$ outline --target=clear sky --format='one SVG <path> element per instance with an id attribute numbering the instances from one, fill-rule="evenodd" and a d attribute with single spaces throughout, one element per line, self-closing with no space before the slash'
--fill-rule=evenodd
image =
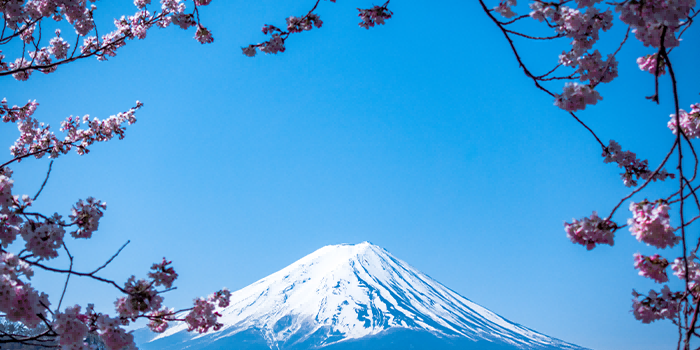
<path id="1" fill-rule="evenodd" d="M 177 289 L 166 296 L 168 306 L 187 308 L 193 299 L 224 287 L 237 290 L 326 245 L 369 241 L 380 246 L 464 296 L 517 323 L 570 342 L 599 350 L 672 348 L 678 332 L 670 323 L 641 324 L 631 315 L 631 288 L 644 292 L 660 286 L 635 274 L 632 254 L 657 251 L 637 242 L 625 228 L 617 233 L 615 247 L 603 246 L 590 251 L 567 240 L 562 223 L 598 211 L 604 216 L 627 193 L 615 165 L 604 164 L 596 141 L 522 74 L 504 38 L 474 0 L 441 2 L 439 6 L 417 1 L 391 2 L 394 17 L 383 26 L 367 30 L 358 27 L 357 7 L 371 7 L 372 2 L 322 2 L 318 8 L 324 27 L 290 37 L 285 54 L 243 57 L 239 47 L 265 40 L 259 28 L 266 23 L 282 26 L 287 16 L 306 14 L 314 1 L 216 1 L 201 11 L 202 20 L 214 34 L 215 43 L 203 46 L 192 39 L 193 33 L 173 28 L 150 31 L 146 40 L 130 42 L 108 61 L 85 60 L 63 66 L 50 76 L 36 73 L 26 82 L 2 79 L 2 95 L 12 105 L 35 99 L 41 104 L 35 116 L 58 129 L 59 121 L 70 115 L 106 117 L 129 108 L 138 100 L 146 103 L 124 139 L 96 145 L 88 156 L 67 155 L 58 159 L 36 207 L 45 212 L 67 215 L 75 200 L 93 195 L 109 204 L 99 230 L 90 241 L 68 241 L 81 271 L 99 266 L 127 240 L 132 242 L 103 275 L 124 282 L 132 273 L 144 278 L 151 264 L 166 256 L 178 271 Z M 632 39 L 618 55 L 620 78 L 599 89 L 605 100 L 580 115 L 606 142 L 612 138 L 656 167 L 674 140 L 666 125 L 673 107 L 667 76 L 661 82 L 661 105 L 652 104 L 643 97 L 653 94 L 653 76 L 638 69 L 635 58 L 653 52 Z M 697 27 L 685 35 L 686 43 L 670 55 L 679 74 L 681 107 L 699 102 Z M 75 277 L 68 288 L 67 303 L 94 302 L 100 311 L 114 314 L 115 289 Z M 34 194 L 42 182 L 49 161 L 29 159 L 14 167 L 16 193 Z M 567 40 L 553 44 L 516 43 L 536 73 L 551 69 Z M 129 0 L 119 5 L 97 2 L 101 32 L 111 30 L 111 17 L 135 12 Z M 64 279 L 41 274 L 33 282 L 36 288 L 52 293 L 54 306 Z M 618 21 L 598 48 L 607 56 L 624 36 L 625 27 Z M 653 184 L 645 196 L 655 199 L 671 190 L 677 184 Z M 7 148 L 17 139 L 17 130 L 7 124 L 0 133 Z M 615 219 L 623 224 L 629 215 L 625 204 Z M 665 251 L 671 261 L 679 252 Z M 67 266 L 65 258 L 53 263 Z"/>

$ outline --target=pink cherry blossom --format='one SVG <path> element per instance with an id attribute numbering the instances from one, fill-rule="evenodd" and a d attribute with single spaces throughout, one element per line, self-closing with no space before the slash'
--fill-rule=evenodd
<path id="1" fill-rule="evenodd" d="M 278 33 L 274 33 L 269 41 L 268 41 L 260 45 L 260 51 L 269 54 L 275 54 L 279 52 L 284 52 L 285 50 L 284 43 L 284 39 Z"/>
<path id="2" fill-rule="evenodd" d="M 679 299 L 682 293 L 675 293 L 670 291 L 669 287 L 666 284 L 658 294 L 655 290 L 650 290 L 648 295 L 641 300 L 638 299 L 642 295 L 633 290 L 633 313 L 635 318 L 645 323 L 650 323 L 657 320 L 664 319 L 675 319 L 680 311 Z"/>
<path id="3" fill-rule="evenodd" d="M 208 300 L 213 303 L 218 302 L 218 307 L 228 307 L 230 302 L 231 292 L 226 288 L 223 289 L 213 294 L 208 297 Z"/>
<path id="4" fill-rule="evenodd" d="M 657 60 L 658 54 L 651 54 L 641 57 L 639 57 L 636 61 L 639 67 L 642 71 L 646 71 L 652 74 L 652 75 L 656 75 L 657 64 Z M 663 57 L 658 65 L 659 65 L 659 75 L 665 74 L 665 64 L 663 61 Z"/>
<path id="5" fill-rule="evenodd" d="M 169 324 L 166 318 L 174 316 L 174 309 L 166 308 L 160 310 L 152 312 L 148 314 L 150 321 L 148 324 L 149 329 L 154 332 L 159 333 L 163 333 L 168 328 Z"/>
<path id="6" fill-rule="evenodd" d="M 605 244 L 614 245 L 614 232 L 618 226 L 614 222 L 598 217 L 597 213 L 593 212 L 589 219 L 585 217 L 580 220 L 573 219 L 572 223 L 565 223 L 565 230 L 569 239 L 574 243 L 584 245 L 589 250 L 593 249 L 598 244 Z"/>
<path id="7" fill-rule="evenodd" d="M 212 327 L 215 331 L 218 330 L 224 325 L 218 323 L 218 319 L 221 315 L 217 312 L 214 311 L 215 307 L 213 303 L 207 300 L 200 298 L 194 299 L 194 307 L 184 319 L 188 326 L 188 331 L 192 331 L 195 330 L 200 333 L 205 333 Z"/>
<path id="8" fill-rule="evenodd" d="M 54 315 L 53 329 L 59 334 L 59 343 L 62 348 L 74 348 L 83 346 L 83 342 L 88 332 L 88 328 L 85 322 L 88 318 L 86 316 L 80 313 L 81 308 L 78 304 L 74 306 L 66 308 L 65 312 L 56 312 Z"/>
<path id="9" fill-rule="evenodd" d="M 651 278 L 658 283 L 663 283 L 668 281 L 668 277 L 665 270 L 669 264 L 666 259 L 657 254 L 650 256 L 645 256 L 639 253 L 635 253 L 634 258 L 635 262 L 634 267 L 639 270 L 639 275 L 645 277 Z"/>
<path id="10" fill-rule="evenodd" d="M 148 313 L 160 309 L 163 299 L 153 287 L 153 284 L 143 279 L 136 281 L 134 276 L 131 276 L 125 284 L 124 290 L 128 293 L 128 297 L 120 297 L 115 303 L 117 311 L 121 317 L 135 320 L 139 315 Z"/>
<path id="11" fill-rule="evenodd" d="M 633 218 L 628 219 L 629 230 L 637 240 L 662 249 L 668 247 L 672 247 L 680 242 L 680 237 L 674 234 L 675 229 L 670 226 L 670 218 L 668 212 L 670 208 L 667 204 L 661 201 L 653 202 L 649 202 L 645 200 L 639 203 L 631 202 L 629 208 L 633 214 Z"/>
<path id="12" fill-rule="evenodd" d="M 42 221 L 35 221 L 31 219 L 24 222 L 19 229 L 19 233 L 26 242 L 25 249 L 30 252 L 39 259 L 51 259 L 58 256 L 57 250 L 62 247 L 65 231 L 62 227 L 63 223 L 57 214 L 52 217 Z"/>
<path id="13" fill-rule="evenodd" d="M 498 6 L 492 9 L 497 12 L 502 16 L 506 18 L 511 18 L 516 16 L 516 15 L 515 11 L 514 13 L 511 7 L 517 5 L 517 0 L 501 0 Z"/>
<path id="14" fill-rule="evenodd" d="M 612 54 L 608 55 L 607 60 L 602 60 L 602 56 L 598 50 L 596 50 L 591 54 L 586 54 L 578 58 L 577 61 L 578 67 L 576 71 L 580 74 L 580 80 L 584 82 L 589 81 L 594 84 L 601 83 L 607 83 L 615 79 L 618 75 L 617 67 L 618 63 Z"/>
<path id="15" fill-rule="evenodd" d="M 46 311 L 50 304 L 48 300 L 48 295 L 36 291 L 29 283 L 25 283 L 14 277 L 4 274 L 0 276 L 0 312 L 4 313 L 7 320 L 14 322 L 21 322 L 26 326 L 30 328 L 36 327 L 42 320 L 39 316 L 46 317 Z"/>
<path id="16" fill-rule="evenodd" d="M 695 282 L 700 282 L 700 264 L 695 254 L 691 254 L 687 257 L 688 271 L 688 280 Z M 675 276 L 682 280 L 686 280 L 686 275 L 685 262 L 683 258 L 678 258 L 674 260 L 671 266 Z"/>
<path id="17" fill-rule="evenodd" d="M 622 151 L 620 145 L 613 140 L 610 140 L 609 145 L 604 148 L 602 156 L 605 157 L 604 162 L 609 163 L 616 162 L 620 168 L 625 169 L 625 172 L 620 174 L 624 184 L 628 187 L 638 186 L 637 179 L 647 180 L 652 179 L 652 181 L 663 181 L 667 178 L 675 178 L 674 174 L 669 173 L 663 168 L 652 177 L 653 172 L 649 169 L 647 160 L 640 160 L 636 158 L 636 154 L 630 151 Z"/>
<path id="18" fill-rule="evenodd" d="M 25 277 L 28 281 L 34 274 L 34 273 L 30 265 L 16 255 L 9 252 L 0 253 L 0 275 L 6 275 L 13 279 L 17 280 L 21 277 Z"/>
<path id="19" fill-rule="evenodd" d="M 679 111 L 679 116 L 681 128 L 684 134 L 689 138 L 696 138 L 700 137 L 700 103 L 691 105 L 691 111 L 687 112 L 681 108 Z M 677 133 L 676 114 L 671 114 L 671 118 L 668 123 L 668 128 L 672 131 L 674 135 Z"/>
<path id="20" fill-rule="evenodd" d="M 202 26 L 198 26 L 198 28 L 195 34 L 195 38 L 202 44 L 208 43 L 212 43 L 214 40 L 211 33 L 207 28 Z"/>
<path id="21" fill-rule="evenodd" d="M 253 57 L 255 56 L 257 52 L 255 47 L 254 45 L 250 45 L 246 47 L 243 47 L 242 50 L 243 54 L 249 57 Z"/>
<path id="22" fill-rule="evenodd" d="M 106 315 L 100 315 L 97 322 L 98 327 L 100 331 L 100 338 L 104 341 L 109 350 L 135 350 L 137 349 L 134 343 L 134 339 L 132 334 L 126 332 L 126 330 L 120 327 L 121 322 L 115 318 L 110 318 Z"/>
<path id="23" fill-rule="evenodd" d="M 587 105 L 595 105 L 598 101 L 603 99 L 598 92 L 588 85 L 585 85 L 573 82 L 570 82 L 565 84 L 564 90 L 562 94 L 555 94 L 555 105 L 567 111 L 572 112 L 585 109 Z"/>
<path id="24" fill-rule="evenodd" d="M 134 4 L 137 8 L 142 9 L 144 8 L 151 3 L 151 0 L 134 0 Z"/>
<path id="25" fill-rule="evenodd" d="M 179 275 L 174 271 L 173 267 L 168 266 L 173 262 L 171 261 L 167 261 L 164 257 L 162 263 L 153 264 L 151 268 L 154 271 L 148 273 L 148 277 L 152 279 L 155 286 L 162 286 L 166 288 L 171 288 L 174 281 Z"/>
<path id="26" fill-rule="evenodd" d="M 361 18 L 362 22 L 359 23 L 359 26 L 368 29 L 376 25 L 380 25 L 385 24 L 385 20 L 391 18 L 393 13 L 384 6 L 375 6 L 370 9 L 359 9 L 358 7 L 359 15 L 357 15 Z"/>
<path id="27" fill-rule="evenodd" d="M 106 208 L 106 203 L 98 200 L 92 197 L 88 197 L 85 203 L 81 200 L 79 200 L 72 209 L 72 213 L 69 217 L 72 223 L 76 224 L 79 229 L 70 233 L 74 238 L 90 238 L 93 232 L 97 230 L 99 225 L 99 219 L 103 216 L 103 212 Z"/>

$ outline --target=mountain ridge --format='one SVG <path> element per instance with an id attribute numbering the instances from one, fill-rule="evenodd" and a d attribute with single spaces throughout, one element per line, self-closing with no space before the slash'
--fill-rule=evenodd
<path id="1" fill-rule="evenodd" d="M 186 328 L 184 324 L 176 325 L 151 340 L 148 344 L 165 344 L 181 338 L 181 345 L 191 348 L 193 344 L 204 344 L 206 349 L 231 337 L 245 338 L 252 344 L 262 340 L 268 349 L 280 349 L 341 348 L 375 339 L 391 342 L 401 341 L 399 337 L 391 341 L 389 334 L 413 334 L 419 338 L 427 334 L 445 341 L 472 342 L 464 344 L 501 345 L 509 349 L 584 349 L 542 334 L 507 320 L 451 290 L 380 247 L 367 242 L 325 246 L 282 269 L 232 294 L 230 306 L 221 310 L 220 322 L 224 324 L 221 330 L 206 335 L 182 335 Z"/>

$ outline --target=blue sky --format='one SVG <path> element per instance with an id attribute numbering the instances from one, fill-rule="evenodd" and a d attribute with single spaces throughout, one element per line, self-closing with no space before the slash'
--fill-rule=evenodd
<path id="1" fill-rule="evenodd" d="M 215 43 L 203 46 L 192 39 L 193 33 L 173 28 L 150 31 L 146 40 L 130 42 L 108 61 L 85 60 L 64 66 L 51 75 L 34 74 L 28 82 L 2 80 L 3 94 L 12 105 L 35 99 L 41 104 L 35 116 L 56 128 L 66 116 L 87 114 L 102 118 L 127 109 L 138 99 L 146 104 L 123 140 L 96 145 L 88 156 L 67 155 L 56 160 L 48 185 L 34 206 L 45 212 L 67 214 L 77 199 L 95 195 L 109 206 L 93 240 L 69 242 L 79 269 L 88 270 L 100 265 L 129 239 L 131 243 L 103 275 L 124 282 L 132 273 L 143 278 L 151 264 L 166 256 L 180 275 L 176 290 L 166 296 L 167 305 L 184 309 L 195 298 L 225 287 L 236 291 L 327 244 L 373 242 L 463 295 L 509 319 L 549 335 L 593 349 L 659 349 L 676 343 L 678 331 L 669 323 L 641 324 L 630 314 L 632 288 L 645 292 L 659 286 L 635 274 L 632 255 L 638 251 L 649 255 L 657 250 L 638 243 L 625 228 L 617 233 L 615 246 L 588 250 L 567 240 L 562 223 L 598 211 L 604 216 L 629 190 L 622 185 L 616 165 L 604 164 L 596 141 L 522 74 L 505 40 L 475 1 L 446 1 L 438 7 L 412 1 L 391 3 L 395 16 L 383 26 L 367 30 L 358 27 L 357 7 L 371 7 L 372 2 L 322 2 L 318 8 L 324 27 L 290 37 L 285 54 L 244 57 L 239 47 L 265 40 L 259 29 L 265 23 L 283 26 L 285 17 L 305 14 L 313 2 L 215 1 L 201 12 L 202 20 L 214 34 Z M 653 52 L 632 39 L 618 55 L 620 78 L 599 89 L 605 100 L 579 115 L 606 142 L 612 138 L 656 166 L 674 140 L 666 125 L 673 108 L 667 76 L 661 82 L 661 105 L 650 104 L 644 97 L 653 94 L 653 76 L 638 69 L 635 58 Z M 698 102 L 697 30 L 686 33 L 686 43 L 670 55 L 678 74 L 682 108 Z M 113 313 L 114 289 L 75 277 L 69 286 L 66 304 L 92 302 L 103 312 Z M 515 41 L 532 70 L 543 72 L 552 66 L 568 42 L 539 45 Z M 46 171 L 48 159 L 30 159 L 14 167 L 16 193 L 36 193 Z M 111 29 L 111 17 L 135 11 L 128 1 L 121 5 L 97 3 L 101 32 Z M 57 298 L 63 278 L 40 274 L 32 284 Z M 626 29 L 618 21 L 598 47 L 606 55 L 614 50 Z M 655 199 L 672 190 L 675 183 L 653 184 L 642 198 Z M 17 130 L 7 124 L 0 132 L 8 148 L 17 137 Z M 614 219 L 623 224 L 629 215 L 626 203 Z M 671 261 L 679 252 L 662 251 Z"/>

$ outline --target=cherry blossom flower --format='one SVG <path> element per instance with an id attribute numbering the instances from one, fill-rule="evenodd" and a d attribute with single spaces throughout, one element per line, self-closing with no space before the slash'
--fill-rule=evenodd
<path id="1" fill-rule="evenodd" d="M 228 307 L 230 302 L 231 292 L 226 288 L 223 289 L 213 294 L 208 297 L 208 300 L 213 303 L 218 302 L 218 307 Z"/>
<path id="2" fill-rule="evenodd" d="M 58 256 L 57 250 L 62 247 L 65 231 L 62 227 L 63 223 L 57 213 L 52 217 L 43 221 L 35 221 L 31 219 L 24 222 L 19 229 L 20 234 L 26 243 L 25 248 L 35 256 L 40 259 L 51 259 Z"/>
<path id="3" fill-rule="evenodd" d="M 380 25 L 385 24 L 385 20 L 391 18 L 393 13 L 385 7 L 376 5 L 370 9 L 359 9 L 358 7 L 359 15 L 357 15 L 361 18 L 362 22 L 359 23 L 359 26 L 368 29 L 376 25 Z"/>
<path id="4" fill-rule="evenodd" d="M 506 18 L 511 18 L 516 16 L 516 15 L 515 11 L 514 13 L 511 7 L 517 5 L 517 0 L 502 0 L 493 10 L 497 12 L 502 16 Z"/>
<path id="5" fill-rule="evenodd" d="M 200 25 L 197 30 L 195 34 L 195 39 L 201 43 L 202 44 L 208 43 L 212 43 L 214 40 L 211 33 L 207 28 Z"/>
<path id="6" fill-rule="evenodd" d="M 589 81 L 594 84 L 601 83 L 607 83 L 615 79 L 618 75 L 617 67 L 618 63 L 612 54 L 608 55 L 607 60 L 602 60 L 602 56 L 598 50 L 596 50 L 591 54 L 586 54 L 578 58 L 577 62 L 578 66 L 577 71 L 580 75 L 580 81 Z"/>
<path id="7" fill-rule="evenodd" d="M 691 253 L 687 258 L 688 270 L 688 281 L 700 282 L 700 263 L 698 263 L 696 255 Z M 682 280 L 686 280 L 686 275 L 685 262 L 683 258 L 678 258 L 674 260 L 671 266 L 675 276 Z"/>
<path id="8" fill-rule="evenodd" d="M 99 225 L 99 219 L 103 216 L 103 212 L 106 208 L 106 203 L 98 200 L 92 197 L 88 197 L 86 201 L 80 200 L 76 203 L 72 209 L 72 213 L 69 217 L 72 223 L 76 224 L 79 229 L 70 233 L 74 238 L 90 238 L 93 232 L 97 230 Z"/>
<path id="9" fill-rule="evenodd" d="M 639 275 L 645 277 L 651 278 L 658 283 L 663 283 L 668 281 L 668 277 L 665 270 L 669 264 L 667 260 L 658 254 L 655 254 L 651 256 L 645 256 L 639 253 L 635 253 L 634 258 L 635 262 L 634 267 L 639 270 Z"/>
<path id="10" fill-rule="evenodd" d="M 636 61 L 639 67 L 642 71 L 646 71 L 654 75 L 656 75 L 657 64 L 658 54 L 651 54 L 641 57 L 639 57 Z M 660 63 L 658 63 L 659 69 L 659 75 L 665 75 L 665 64 L 662 56 L 660 59 Z"/>
<path id="11" fill-rule="evenodd" d="M 148 324 L 149 329 L 154 332 L 159 333 L 163 333 L 168 328 L 169 324 L 166 317 L 172 317 L 174 314 L 174 310 L 169 308 L 165 308 L 160 310 L 149 313 L 148 316 L 150 318 L 150 322 Z"/>
<path id="12" fill-rule="evenodd" d="M 134 4 L 137 8 L 142 9 L 144 8 L 151 3 L 151 0 L 134 0 Z"/>
<path id="13" fill-rule="evenodd" d="M 50 304 L 48 300 L 48 295 L 38 292 L 28 283 L 24 283 L 18 279 L 3 273 L 0 277 L 0 312 L 4 313 L 6 319 L 12 322 L 21 322 L 29 328 L 35 328 L 41 321 L 41 317 L 46 317 L 46 311 Z"/>
<path id="14" fill-rule="evenodd" d="M 59 343 L 63 349 L 74 348 L 81 348 L 84 344 L 84 340 L 88 332 L 88 328 L 85 322 L 88 317 L 80 313 L 81 307 L 82 306 L 76 305 L 75 306 L 66 308 L 65 312 L 56 312 L 54 315 L 53 329 L 59 334 Z"/>
<path id="15" fill-rule="evenodd" d="M 134 343 L 134 339 L 132 334 L 121 328 L 121 321 L 117 318 L 111 318 L 106 315 L 99 315 L 96 323 L 100 331 L 100 338 L 104 341 L 109 350 L 135 350 L 137 349 Z"/>
<path id="16" fill-rule="evenodd" d="M 9 276 L 13 279 L 19 279 L 19 277 L 25 277 L 28 281 L 32 277 L 34 273 L 29 264 L 24 261 L 14 254 L 9 252 L 0 253 L 0 275 L 5 275 Z"/>
<path id="17" fill-rule="evenodd" d="M 610 140 L 609 145 L 604 148 L 602 156 L 605 157 L 604 163 L 617 163 L 619 167 L 625 169 L 625 172 L 620 174 L 624 184 L 628 187 L 638 186 L 637 180 L 639 179 L 656 181 L 658 180 L 663 181 L 667 178 L 675 178 L 674 174 L 668 173 L 665 169 L 661 169 L 652 177 L 653 172 L 649 169 L 647 160 L 640 160 L 636 158 L 636 154 L 630 151 L 622 151 L 620 145 L 613 140 Z"/>
<path id="18" fill-rule="evenodd" d="M 636 237 L 638 241 L 643 242 L 661 249 L 668 247 L 672 247 L 680 242 L 680 237 L 674 234 L 675 229 L 670 226 L 670 218 L 668 214 L 669 206 L 664 201 L 650 202 L 645 200 L 639 203 L 631 202 L 629 209 L 633 214 L 633 218 L 628 219 L 629 231 Z"/>
<path id="19" fill-rule="evenodd" d="M 679 301 L 682 293 L 672 293 L 666 284 L 658 294 L 655 290 L 650 290 L 649 295 L 641 300 L 638 298 L 642 295 L 633 290 L 633 305 L 632 310 L 635 318 L 643 323 L 650 323 L 657 320 L 664 319 L 669 319 L 671 320 L 676 318 L 680 309 Z"/>
<path id="20" fill-rule="evenodd" d="M 681 128 L 684 134 L 689 138 L 696 138 L 700 137 L 700 103 L 691 105 L 691 112 L 689 113 L 682 109 L 679 110 L 679 116 Z M 674 135 L 677 133 L 676 114 L 671 114 L 671 118 L 668 123 L 668 128 L 672 131 Z"/>
<path id="21" fill-rule="evenodd" d="M 153 284 L 143 279 L 136 281 L 134 276 L 131 276 L 125 284 L 124 290 L 128 293 L 127 297 L 119 297 L 115 303 L 117 311 L 122 318 L 130 318 L 134 320 L 140 315 L 160 309 L 163 299 L 153 287 Z"/>
<path id="22" fill-rule="evenodd" d="M 223 325 L 217 322 L 219 317 L 222 316 L 219 313 L 214 311 L 215 307 L 213 303 L 202 298 L 198 298 L 194 300 L 194 307 L 184 319 L 188 326 L 188 331 L 192 331 L 195 330 L 200 333 L 205 333 L 211 328 L 218 331 Z"/>
<path id="23" fill-rule="evenodd" d="M 589 219 L 585 217 L 580 220 L 573 219 L 572 224 L 565 223 L 565 230 L 569 239 L 574 243 L 584 245 L 589 250 L 593 249 L 598 244 L 605 244 L 614 245 L 614 232 L 618 226 L 615 223 L 609 220 L 598 217 L 597 213 L 593 212 Z"/>
<path id="24" fill-rule="evenodd" d="M 260 51 L 269 54 L 275 54 L 279 52 L 284 52 L 285 50 L 284 43 L 284 39 L 277 33 L 271 35 L 272 36 L 270 40 L 260 45 Z"/>
<path id="25" fill-rule="evenodd" d="M 590 86 L 573 82 L 566 83 L 562 94 L 555 94 L 555 105 L 567 111 L 572 112 L 585 109 L 587 105 L 595 105 L 602 98 L 597 91 Z"/>
<path id="26" fill-rule="evenodd" d="M 175 279 L 177 279 L 178 275 L 173 268 L 168 266 L 173 261 L 167 261 L 164 257 L 162 263 L 153 264 L 151 268 L 154 271 L 148 273 L 148 277 L 153 280 L 154 285 L 158 286 L 162 286 L 166 288 L 171 288 L 173 283 Z"/>
<path id="27" fill-rule="evenodd" d="M 242 47 L 242 50 L 243 54 L 249 57 L 253 57 L 255 56 L 257 52 L 255 47 L 254 45 L 250 45 L 246 47 Z"/>

